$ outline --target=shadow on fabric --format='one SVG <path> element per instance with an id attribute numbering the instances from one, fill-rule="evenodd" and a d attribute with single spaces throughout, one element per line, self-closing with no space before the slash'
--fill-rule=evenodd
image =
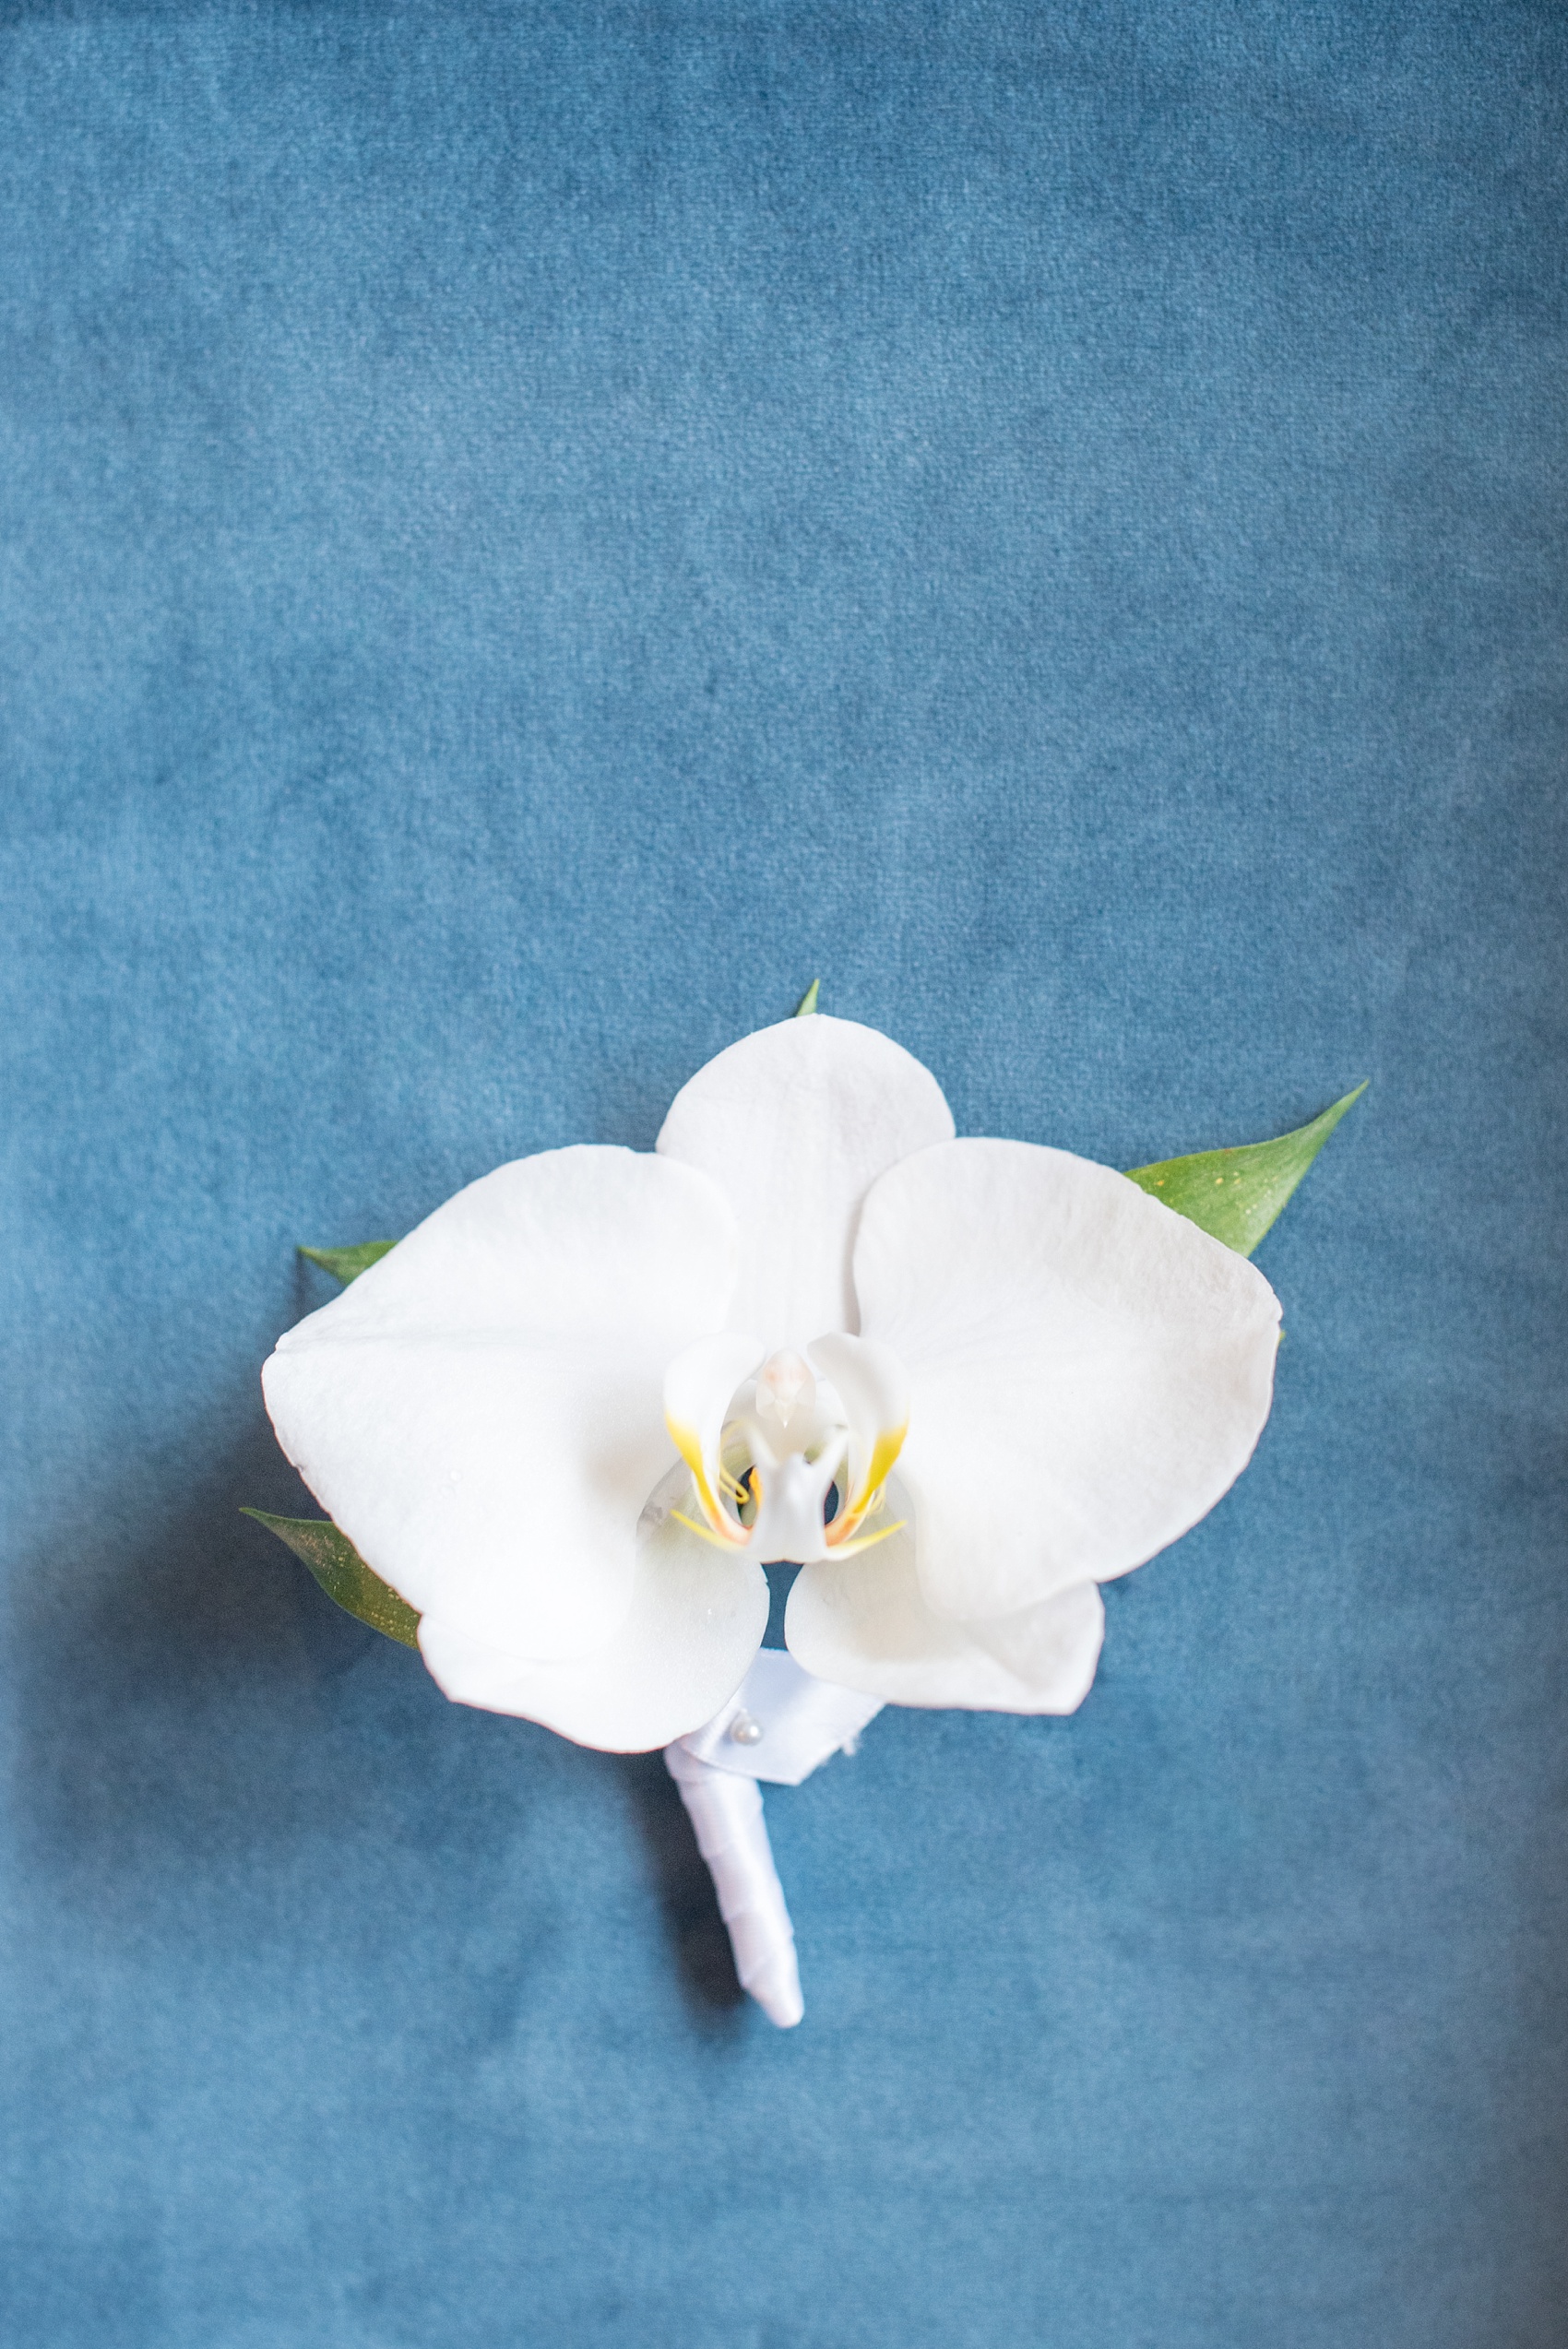
<path id="1" fill-rule="evenodd" d="M 526 1847 L 529 1826 L 589 1802 L 607 1774 L 632 1816 L 688 2003 L 698 2018 L 732 2016 L 745 2005 L 709 1876 L 661 1754 L 607 1756 L 574 1747 L 546 1731 L 447 1702 L 414 1655 L 335 1608 L 276 1538 L 238 1513 L 244 1502 L 300 1515 L 316 1511 L 260 1416 L 197 1491 L 161 1495 L 152 1476 L 136 1494 L 80 1513 L 79 1529 L 30 1560 L 11 1633 L 18 1663 L 18 1823 L 34 1862 L 70 1903 L 123 1916 L 246 1870 L 272 1877 L 277 1905 L 286 1909 L 306 1850 L 327 1839 L 372 1903 L 378 1857 L 422 1869 L 434 1891 L 488 1876 L 507 1842 Z"/>

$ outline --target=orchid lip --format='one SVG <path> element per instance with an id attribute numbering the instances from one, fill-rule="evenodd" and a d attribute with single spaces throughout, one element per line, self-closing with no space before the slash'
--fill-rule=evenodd
<path id="1" fill-rule="evenodd" d="M 908 1422 L 907 1381 L 890 1349 L 837 1333 L 814 1341 L 804 1354 L 785 1347 L 766 1355 L 754 1342 L 729 1336 L 699 1342 L 672 1363 L 666 1381 L 666 1423 L 692 1475 L 691 1509 L 672 1513 L 691 1532 L 727 1549 L 744 1550 L 758 1562 L 812 1563 L 849 1554 L 897 1530 L 897 1524 L 876 1523 L 885 1510 L 886 1480 L 903 1442 Z M 735 1365 L 749 1355 L 751 1374 L 733 1383 Z"/>

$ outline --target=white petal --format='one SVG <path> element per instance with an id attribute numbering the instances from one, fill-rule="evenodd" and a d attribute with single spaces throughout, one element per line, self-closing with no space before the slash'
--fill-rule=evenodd
<path id="1" fill-rule="evenodd" d="M 581 1148 L 545 1154 L 505 1167 L 457 1194 L 332 1303 L 286 1335 L 263 1373 L 267 1405 L 285 1453 L 369 1564 L 420 1610 L 476 1641 L 540 1658 L 582 1655 L 608 1640 L 631 1603 L 637 1516 L 671 1457 L 662 1408 L 663 1370 L 671 1354 L 722 1324 L 733 1273 L 733 1222 L 719 1190 L 694 1169 L 618 1148 Z"/>
<path id="2" fill-rule="evenodd" d="M 700 1726 L 730 1701 L 758 1651 L 769 1611 L 766 1577 L 744 1558 L 725 1556 L 666 1518 L 646 1535 L 639 1550 L 629 1611 L 609 1642 L 585 1657 L 567 1662 L 532 1663 L 476 1641 L 444 1618 L 426 1614 L 421 1621 L 420 1643 L 427 1666 L 445 1694 L 457 1702 L 539 1722 L 580 1744 L 612 1751 L 641 1751 L 661 1747 Z"/>
<path id="3" fill-rule="evenodd" d="M 865 1203 L 854 1269 L 865 1331 L 895 1348 L 909 1373 L 912 1414 L 899 1469 L 919 1503 L 921 1586 L 936 1613 L 967 1622 L 1013 1613 L 1079 1581 L 1120 1575 L 1175 1540 L 1215 1504 L 1247 1464 L 1270 1408 L 1280 1308 L 1267 1282 L 1249 1263 L 1111 1170 L 1058 1151 L 1012 1142 L 965 1140 L 922 1153 L 884 1176 Z"/>
<path id="4" fill-rule="evenodd" d="M 1077 1707 L 1092 1684 L 1103 1636 L 1103 1605 L 1094 1582 L 1077 1583 L 1034 1608 L 996 1619 L 960 1624 L 934 1615 L 925 1602 L 915 1564 L 915 1539 L 909 1527 L 858 1557 L 804 1567 L 793 1585 L 785 1619 L 789 1648 L 808 1672 L 908 1707 L 955 1707 L 1028 1714 L 1068 1714 Z"/>
<path id="5" fill-rule="evenodd" d="M 819 1333 L 858 1328 L 849 1262 L 855 1217 L 871 1182 L 905 1156 L 953 1136 L 953 1121 L 936 1080 L 900 1046 L 862 1026 L 815 1014 L 789 1020 L 741 1040 L 707 1064 L 678 1093 L 657 1142 L 660 1154 L 702 1168 L 722 1186 L 734 1210 L 741 1237 L 739 1272 L 729 1326 L 758 1333 L 769 1348 L 788 1343 L 799 1347 Z"/>
<path id="6" fill-rule="evenodd" d="M 290 1331 L 279 1346 L 287 1349 L 323 1335 L 451 1332 L 579 1337 L 644 1332 L 662 1340 L 670 1330 L 687 1328 L 691 1337 L 725 1325 L 725 1286 L 734 1278 L 734 1229 L 713 1184 L 650 1154 L 615 1146 L 576 1145 L 511 1161 L 459 1191 L 331 1303 Z"/>

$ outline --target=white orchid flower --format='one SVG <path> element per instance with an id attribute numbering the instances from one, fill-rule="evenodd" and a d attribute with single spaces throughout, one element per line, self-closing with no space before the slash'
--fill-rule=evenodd
<path id="1" fill-rule="evenodd" d="M 281 1446 L 361 1557 L 420 1614 L 419 1646 L 438 1685 L 456 1701 L 537 1721 L 584 1745 L 623 1752 L 665 1747 L 716 1870 L 742 1973 L 779 2022 L 798 2019 L 799 1991 L 753 1779 L 801 1776 L 886 1702 L 1038 1714 L 1072 1712 L 1093 1682 L 1104 1628 L 1099 1584 L 1146 1561 L 1210 1511 L 1247 1464 L 1270 1408 L 1280 1308 L 1253 1264 L 1110 1169 L 1028 1143 L 959 1138 L 937 1082 L 908 1051 L 867 1027 L 815 1014 L 763 1030 L 723 1051 L 679 1092 L 651 1155 L 607 1145 L 556 1149 L 505 1166 L 457 1193 L 336 1299 L 282 1337 L 263 1378 Z M 784 1634 L 799 1673 L 762 1644 L 771 1562 L 797 1563 Z M 754 1686 L 779 1756 L 764 1763 Z"/>

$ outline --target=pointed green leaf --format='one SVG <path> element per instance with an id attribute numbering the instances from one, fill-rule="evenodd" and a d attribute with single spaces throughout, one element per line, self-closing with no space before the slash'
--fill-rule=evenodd
<path id="1" fill-rule="evenodd" d="M 1364 1082 L 1305 1126 L 1272 1141 L 1194 1155 L 1129 1170 L 1129 1180 L 1240 1253 L 1249 1257 L 1277 1217 L 1331 1133 L 1367 1086 Z"/>
<path id="2" fill-rule="evenodd" d="M 247 1508 L 241 1512 L 274 1532 L 307 1566 L 321 1587 L 340 1608 L 384 1634 L 410 1647 L 416 1647 L 420 1615 L 366 1565 L 348 1539 L 330 1520 L 293 1519 Z"/>
<path id="3" fill-rule="evenodd" d="M 797 1007 L 794 1016 L 799 1017 L 814 1014 L 817 1010 L 820 979 L 814 978 Z"/>
<path id="4" fill-rule="evenodd" d="M 301 1245 L 296 1252 L 319 1265 L 346 1286 L 391 1251 L 397 1243 L 392 1240 L 374 1240 L 345 1248 L 322 1250 Z"/>

